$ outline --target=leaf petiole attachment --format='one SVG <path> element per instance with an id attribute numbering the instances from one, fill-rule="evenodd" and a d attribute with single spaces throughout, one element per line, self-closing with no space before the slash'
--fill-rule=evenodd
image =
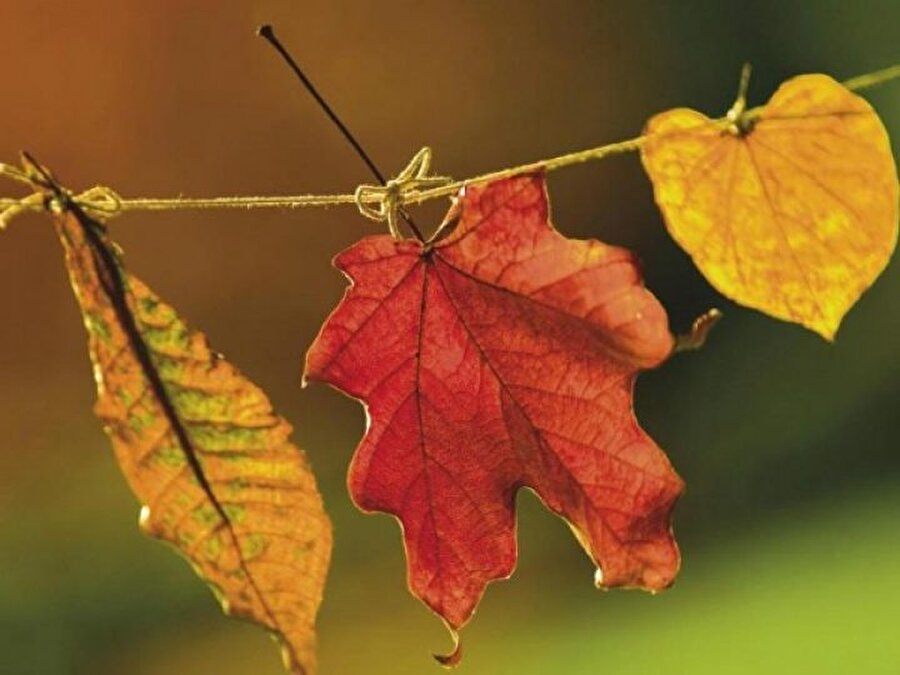
<path id="1" fill-rule="evenodd" d="M 737 97 L 733 105 L 726 114 L 726 119 L 729 123 L 728 132 L 736 136 L 743 136 L 747 134 L 752 130 L 753 124 L 753 116 L 746 113 L 746 95 L 748 90 L 750 77 L 752 70 L 751 64 L 748 62 L 743 65 L 739 82 Z"/>
<path id="2" fill-rule="evenodd" d="M 722 312 L 716 308 L 712 308 L 697 318 L 693 323 L 689 332 L 676 337 L 675 345 L 673 351 L 675 353 L 687 351 L 695 351 L 700 349 L 704 346 L 711 331 L 719 322 L 723 317 Z"/>

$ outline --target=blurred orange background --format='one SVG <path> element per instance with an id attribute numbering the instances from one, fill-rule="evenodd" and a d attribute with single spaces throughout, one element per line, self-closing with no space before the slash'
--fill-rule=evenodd
<path id="1" fill-rule="evenodd" d="M 634 136 L 651 114 L 680 104 L 721 115 L 732 102 L 742 61 L 754 63 L 750 103 L 762 103 L 782 79 L 801 72 L 826 72 L 840 79 L 897 63 L 900 4 L 893 2 L 555 2 L 259 1 L 35 2 L 0 5 L 3 105 L 0 109 L 0 161 L 11 162 L 26 148 L 75 190 L 105 183 L 126 196 L 204 196 L 348 191 L 372 178 L 268 46 L 253 31 L 268 21 L 386 173 L 397 172 L 422 144 L 434 148 L 436 172 L 460 177 Z M 595 237 L 635 249 L 644 261 L 647 283 L 668 307 L 676 330 L 714 304 L 727 314 L 701 354 L 683 355 L 639 380 L 637 413 L 689 484 L 675 517 L 685 562 L 679 584 L 661 596 L 593 591 L 591 565 L 564 526 L 524 493 L 520 498 L 520 567 L 513 581 L 493 585 L 465 635 L 464 673 L 895 673 L 900 671 L 900 528 L 900 422 L 900 272 L 895 261 L 847 318 L 835 346 L 717 297 L 667 236 L 636 155 L 559 171 L 550 177 L 555 223 L 568 236 Z M 280 674 L 278 653 L 259 628 L 223 618 L 208 591 L 180 557 L 137 532 L 137 509 L 91 409 L 95 396 L 81 323 L 48 219 L 27 215 L 0 235 L 0 425 L 0 673 L 15 675 Z M 345 285 L 329 258 L 378 226 L 345 207 L 328 210 L 127 214 L 110 223 L 131 268 L 269 393 L 313 462 L 336 531 L 334 564 L 319 623 L 323 673 L 438 673 L 428 654 L 450 645 L 442 624 L 406 592 L 399 530 L 390 518 L 360 515 L 346 496 L 345 469 L 365 423 L 361 406 L 321 386 L 299 389 L 302 355 Z M 868 94 L 895 139 L 900 138 L 900 82 Z M 416 216 L 436 224 L 446 204 L 428 204 Z"/>

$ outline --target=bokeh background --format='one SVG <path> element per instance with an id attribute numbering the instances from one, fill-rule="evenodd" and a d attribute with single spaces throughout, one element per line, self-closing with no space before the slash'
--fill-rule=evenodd
<path id="1" fill-rule="evenodd" d="M 653 113 L 681 104 L 719 115 L 731 105 L 741 62 L 752 60 L 751 103 L 762 103 L 783 78 L 816 70 L 844 78 L 898 62 L 900 3 L 887 2 L 616 2 L 248 0 L 33 2 L 0 2 L 0 160 L 11 162 L 27 148 L 75 189 L 105 182 L 127 196 L 259 194 L 346 191 L 371 177 L 254 29 L 269 21 L 388 174 L 397 170 L 424 143 L 435 149 L 437 171 L 460 177 L 632 136 Z M 465 635 L 465 675 L 700 673 L 900 673 L 900 267 L 895 261 L 849 315 L 833 347 L 801 329 L 734 306 L 716 295 L 666 235 L 636 155 L 555 172 L 550 179 L 556 225 L 568 235 L 597 237 L 635 249 L 645 263 L 647 283 L 665 303 L 678 330 L 711 305 L 727 313 L 703 353 L 680 356 L 638 381 L 637 413 L 688 482 L 675 519 L 685 563 L 676 587 L 659 596 L 593 590 L 591 565 L 564 526 L 529 494 L 520 495 L 520 565 L 512 581 L 492 585 Z M 0 236 L 0 671 L 5 675 L 275 675 L 281 672 L 277 650 L 259 628 L 225 618 L 183 559 L 137 532 L 137 509 L 91 410 L 94 394 L 82 329 L 49 221 L 28 215 Z M 132 268 L 268 392 L 313 461 L 336 530 L 334 563 L 320 621 L 321 663 L 325 675 L 438 673 L 428 654 L 450 645 L 441 623 L 407 593 L 398 528 L 389 517 L 358 514 L 345 492 L 345 469 L 365 423 L 360 406 L 323 386 L 299 389 L 302 355 L 345 284 L 329 264 L 332 255 L 378 227 L 347 208 L 326 211 L 130 214 L 111 223 Z M 899 144 L 900 82 L 867 93 Z M 435 223 L 445 205 L 424 207 L 418 219 Z"/>

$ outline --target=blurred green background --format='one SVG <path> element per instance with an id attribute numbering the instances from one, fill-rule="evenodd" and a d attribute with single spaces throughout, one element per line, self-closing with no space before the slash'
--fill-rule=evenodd
<path id="1" fill-rule="evenodd" d="M 106 182 L 127 196 L 267 194 L 347 190 L 371 177 L 253 29 L 269 21 L 388 174 L 397 170 L 424 143 L 435 149 L 436 171 L 459 177 L 632 136 L 653 113 L 681 104 L 719 115 L 731 104 L 741 62 L 752 60 L 751 103 L 762 103 L 783 78 L 816 70 L 844 78 L 900 61 L 900 2 L 600 2 L 249 0 L 35 2 L 0 3 L 2 88 L 0 160 L 9 162 L 27 148 L 75 189 Z M 680 356 L 638 382 L 638 414 L 689 484 L 675 517 L 685 562 L 677 586 L 661 595 L 593 590 L 591 565 L 563 525 L 527 493 L 520 496 L 520 566 L 512 581 L 492 585 L 464 636 L 466 675 L 701 673 L 900 673 L 900 268 L 895 261 L 847 318 L 834 347 L 810 333 L 739 308 L 717 297 L 666 235 L 636 156 L 626 156 L 563 171 L 550 176 L 556 225 L 568 235 L 597 237 L 635 249 L 645 262 L 647 282 L 668 307 L 676 330 L 713 304 L 727 313 L 703 353 Z M 15 675 L 275 675 L 281 672 L 277 651 L 260 629 L 221 617 L 212 597 L 181 558 L 137 532 L 137 509 L 91 410 L 94 392 L 80 323 L 51 227 L 45 218 L 25 217 L 0 236 L 0 425 L 0 673 Z M 361 407 L 322 386 L 298 388 L 302 355 L 345 283 L 329 266 L 330 256 L 378 227 L 345 208 L 331 211 L 131 214 L 111 224 L 132 268 L 268 392 L 312 458 L 336 530 L 334 563 L 320 621 L 321 663 L 325 675 L 439 673 L 428 654 L 450 645 L 442 624 L 407 593 L 398 528 L 389 517 L 360 515 L 350 504 L 344 484 L 346 466 L 364 426 Z M 900 82 L 869 93 L 899 147 Z M 445 205 L 425 206 L 419 220 L 436 221 Z"/>

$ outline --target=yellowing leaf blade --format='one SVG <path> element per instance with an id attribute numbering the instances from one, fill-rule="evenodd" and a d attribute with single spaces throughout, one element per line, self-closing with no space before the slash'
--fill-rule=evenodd
<path id="1" fill-rule="evenodd" d="M 886 130 L 869 104 L 826 75 L 802 75 L 783 84 L 764 107 L 744 113 L 748 132 L 688 109 L 677 109 L 657 115 L 649 121 L 641 156 L 669 231 L 715 288 L 737 302 L 785 320 L 797 322 L 832 340 L 844 315 L 884 269 L 897 243 L 898 195 L 897 174 Z"/>
<path id="2" fill-rule="evenodd" d="M 331 529 L 310 468 L 302 452 L 289 441 L 291 425 L 274 414 L 266 395 L 208 346 L 205 336 L 191 329 L 139 280 L 124 271 L 114 244 L 107 238 L 104 228 L 75 207 L 57 219 L 57 229 L 64 246 L 69 274 L 84 317 L 98 391 L 96 411 L 112 441 L 120 466 L 141 504 L 141 529 L 175 546 L 210 585 L 227 613 L 261 623 L 281 639 L 286 663 L 294 674 L 315 672 L 315 618 L 321 599 L 331 551 Z"/>

